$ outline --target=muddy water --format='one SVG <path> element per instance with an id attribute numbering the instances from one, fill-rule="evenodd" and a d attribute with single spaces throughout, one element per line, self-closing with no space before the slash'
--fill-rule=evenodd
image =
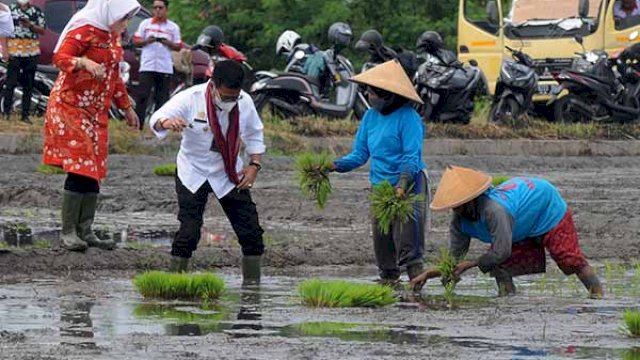
<path id="1" fill-rule="evenodd" d="M 620 314 L 624 309 L 640 307 L 636 297 L 608 295 L 604 300 L 586 300 L 583 289 L 552 295 L 557 287 L 567 287 L 566 279 L 555 275 L 526 277 L 517 280 L 521 295 L 507 299 L 496 299 L 492 279 L 481 275 L 467 277 L 458 286 L 454 308 L 447 307 L 437 282 L 428 284 L 419 298 L 399 291 L 401 299 L 397 304 L 381 309 L 312 309 L 302 306 L 296 295 L 296 285 L 309 276 L 369 281 L 376 276 L 372 268 L 307 268 L 269 274 L 259 287 L 241 287 L 237 274 L 229 272 L 221 273 L 227 284 L 226 293 L 219 302 L 205 306 L 192 303 L 146 301 L 136 293 L 128 276 L 115 277 L 96 274 L 74 274 L 66 278 L 42 278 L 4 284 L 0 290 L 0 358 L 100 358 L 173 359 L 177 358 L 282 359 L 340 359 L 427 358 L 522 359 L 557 358 L 640 359 L 639 343 L 619 333 Z M 634 274 L 628 273 L 608 280 L 613 288 L 635 283 Z"/>

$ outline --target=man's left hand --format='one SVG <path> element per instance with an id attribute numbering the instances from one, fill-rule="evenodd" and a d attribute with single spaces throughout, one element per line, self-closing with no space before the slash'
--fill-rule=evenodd
<path id="1" fill-rule="evenodd" d="M 30 20 L 26 18 L 20 18 L 19 21 L 21 26 L 24 27 L 31 29 L 32 24 Z"/>
<path id="2" fill-rule="evenodd" d="M 472 268 L 477 266 L 477 263 L 474 261 L 460 261 L 456 266 L 454 270 L 454 275 L 456 278 L 460 277 L 463 273 Z"/>
<path id="3" fill-rule="evenodd" d="M 256 181 L 258 170 L 255 166 L 251 165 L 244 167 L 241 174 L 243 175 L 241 181 L 237 186 L 237 188 L 245 190 L 247 189 L 251 189 Z"/>
<path id="4" fill-rule="evenodd" d="M 139 119 L 136 113 L 133 109 L 133 107 L 129 107 L 125 112 L 125 117 L 129 126 L 133 128 L 138 129 L 140 125 L 139 124 Z"/>

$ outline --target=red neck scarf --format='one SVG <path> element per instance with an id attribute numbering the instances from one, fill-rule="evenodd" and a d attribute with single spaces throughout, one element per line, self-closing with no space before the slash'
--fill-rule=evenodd
<path id="1" fill-rule="evenodd" d="M 238 104 L 233 108 L 229 114 L 229 125 L 227 130 L 226 139 L 222 132 L 216 111 L 214 91 L 215 89 L 213 82 L 211 80 L 206 91 L 206 97 L 207 114 L 209 125 L 212 130 L 214 137 L 212 149 L 216 149 L 220 152 L 223 159 L 225 171 L 230 181 L 235 184 L 241 183 L 236 170 L 237 159 L 240 149 L 239 124 L 239 113 Z"/>

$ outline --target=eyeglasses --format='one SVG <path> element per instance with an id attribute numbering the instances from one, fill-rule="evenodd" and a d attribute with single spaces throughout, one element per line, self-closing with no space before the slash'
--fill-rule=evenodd
<path id="1" fill-rule="evenodd" d="M 223 102 L 234 102 L 239 100 L 242 99 L 242 95 L 232 96 L 225 96 L 220 94 L 220 100 Z"/>

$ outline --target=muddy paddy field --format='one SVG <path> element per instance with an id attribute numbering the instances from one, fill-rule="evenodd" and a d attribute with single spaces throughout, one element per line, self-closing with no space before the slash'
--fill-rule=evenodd
<path id="1" fill-rule="evenodd" d="M 145 302 L 132 286 L 131 277 L 147 269 L 166 269 L 169 260 L 168 245 L 178 225 L 175 215 L 177 210 L 173 178 L 153 176 L 153 166 L 173 161 L 173 156 L 110 156 L 110 175 L 103 185 L 96 223 L 102 234 L 120 240 L 118 249 L 108 252 L 92 249 L 81 255 L 60 250 L 57 241 L 63 176 L 36 173 L 39 155 L 0 155 L 0 227 L 0 318 L 0 359 L 428 359 L 572 359 L 640 359 L 640 341 L 621 332 L 621 313 L 626 309 L 640 310 L 640 245 L 637 238 L 640 232 L 640 158 L 636 156 L 573 156 L 425 155 L 434 184 L 438 184 L 444 166 L 450 163 L 477 168 L 496 175 L 538 175 L 557 184 L 571 205 L 585 254 L 599 270 L 607 292 L 603 300 L 589 300 L 578 279 L 562 277 L 551 260 L 547 274 L 517 278 L 518 296 L 498 300 L 492 279 L 474 271 L 458 285 L 453 309 L 445 305 L 439 280 L 428 284 L 419 298 L 400 291 L 400 302 L 382 309 L 313 309 L 302 306 L 295 287 L 310 277 L 337 278 L 368 282 L 376 278 L 368 221 L 368 186 L 366 170 L 331 177 L 334 189 L 324 212 L 314 208 L 314 204 L 301 198 L 293 178 L 291 157 L 268 156 L 253 193 L 266 234 L 265 275 L 260 287 L 241 287 L 238 265 L 241 256 L 234 236 L 214 198 L 209 201 L 201 245 L 193 261 L 197 269 L 217 272 L 224 278 L 228 288 L 220 302 L 203 307 L 192 303 Z M 436 215 L 427 241 L 428 264 L 446 242 L 447 215 Z M 475 243 L 471 257 L 485 250 Z"/>

